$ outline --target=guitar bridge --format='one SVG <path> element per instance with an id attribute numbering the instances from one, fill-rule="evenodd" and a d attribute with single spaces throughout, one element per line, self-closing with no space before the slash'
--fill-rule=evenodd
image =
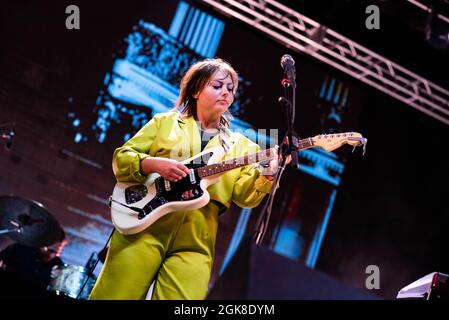
<path id="1" fill-rule="evenodd" d="M 141 212 L 139 212 L 138 217 L 139 221 L 140 220 L 144 218 L 154 210 L 160 206 L 168 202 L 164 197 L 157 197 L 155 198 L 154 198 L 144 206 Z"/>

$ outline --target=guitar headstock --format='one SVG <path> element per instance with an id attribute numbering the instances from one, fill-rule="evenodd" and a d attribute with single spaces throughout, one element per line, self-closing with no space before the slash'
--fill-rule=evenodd
<path id="1" fill-rule="evenodd" d="M 342 145 L 347 144 L 354 146 L 354 149 L 359 146 L 363 146 L 363 155 L 366 149 L 367 139 L 363 137 L 360 133 L 354 132 L 346 132 L 344 133 L 325 134 L 314 136 L 312 139 L 314 145 L 322 148 L 327 151 L 332 151 L 342 146 Z"/>

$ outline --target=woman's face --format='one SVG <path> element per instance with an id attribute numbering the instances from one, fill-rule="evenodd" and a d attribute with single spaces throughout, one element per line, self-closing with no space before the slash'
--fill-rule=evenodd
<path id="1" fill-rule="evenodd" d="M 233 89 L 234 91 L 234 84 L 230 75 L 218 70 L 210 79 L 209 81 L 200 93 L 195 96 L 197 100 L 197 113 L 202 115 L 211 119 L 218 119 L 222 114 L 228 110 L 234 99 Z"/>

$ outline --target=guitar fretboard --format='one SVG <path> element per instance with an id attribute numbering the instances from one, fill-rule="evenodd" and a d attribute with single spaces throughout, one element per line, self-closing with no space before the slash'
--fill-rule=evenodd
<path id="1" fill-rule="evenodd" d="M 218 163 L 204 166 L 196 169 L 198 174 L 201 178 L 217 174 L 240 167 L 259 162 L 262 162 L 273 158 L 277 155 L 275 148 L 263 150 L 257 153 L 236 158 L 228 160 Z M 310 148 L 314 146 L 313 140 L 310 138 L 309 138 L 298 141 L 299 150 Z"/>

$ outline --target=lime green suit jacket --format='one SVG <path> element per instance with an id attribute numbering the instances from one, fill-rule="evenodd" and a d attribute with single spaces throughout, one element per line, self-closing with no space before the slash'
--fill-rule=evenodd
<path id="1" fill-rule="evenodd" d="M 180 161 L 187 159 L 201 152 L 201 140 L 197 121 L 192 117 L 184 117 L 177 112 L 158 113 L 133 137 L 121 147 L 115 150 L 113 157 L 113 171 L 118 181 L 127 182 L 144 182 L 147 177 L 141 171 L 140 162 L 147 157 L 162 157 L 174 159 Z M 251 208 L 257 206 L 271 189 L 272 183 L 255 168 L 253 164 L 228 171 L 221 176 L 218 182 L 208 188 L 211 199 L 223 205 L 220 213 L 230 207 L 232 201 L 239 206 Z M 258 145 L 239 133 L 232 133 L 231 138 L 233 145 L 223 159 L 228 159 L 254 153 L 261 149 Z M 218 135 L 209 141 L 205 149 L 219 145 Z"/>

